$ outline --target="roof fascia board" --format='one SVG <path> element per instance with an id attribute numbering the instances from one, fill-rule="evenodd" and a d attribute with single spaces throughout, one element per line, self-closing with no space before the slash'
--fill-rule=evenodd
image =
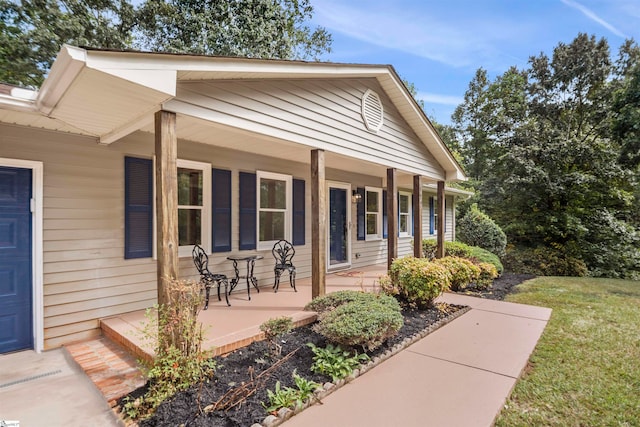
<path id="1" fill-rule="evenodd" d="M 78 75 L 86 65 L 86 50 L 64 44 L 61 49 L 39 93 L 37 103 L 38 109 L 46 115 L 49 115 L 56 106 L 64 94 Z"/>

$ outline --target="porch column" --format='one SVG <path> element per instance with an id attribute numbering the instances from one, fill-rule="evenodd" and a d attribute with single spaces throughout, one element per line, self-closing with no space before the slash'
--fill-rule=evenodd
<path id="1" fill-rule="evenodd" d="M 178 222 L 177 179 L 177 151 L 176 114 L 165 111 L 160 111 L 155 114 L 156 192 L 157 239 L 157 250 L 158 304 L 164 304 L 170 302 L 166 291 L 166 281 L 178 278 Z"/>
<path id="2" fill-rule="evenodd" d="M 445 196 L 444 189 L 445 185 L 444 181 L 437 181 L 437 219 L 438 217 L 437 226 L 437 241 L 436 258 L 440 258 L 444 257 L 445 252 L 444 241 L 444 234 L 445 212 Z"/>
<path id="3" fill-rule="evenodd" d="M 396 178 L 397 172 L 395 168 L 387 168 L 387 216 L 388 228 L 387 232 L 388 236 L 387 241 L 388 265 L 388 269 L 390 269 L 393 260 L 398 257 L 398 201 L 397 180 Z"/>
<path id="4" fill-rule="evenodd" d="M 413 180 L 413 195 L 412 199 L 413 211 L 413 234 L 414 240 L 413 249 L 414 257 L 419 258 L 423 257 L 422 248 L 422 180 L 420 175 L 414 175 Z"/>
<path id="5" fill-rule="evenodd" d="M 325 163 L 324 150 L 315 149 L 311 151 L 311 216 L 312 234 L 311 238 L 312 248 L 312 298 L 325 295 L 326 291 L 326 240 L 327 236 L 326 215 L 326 207 L 327 203 L 326 196 L 325 169 Z"/>

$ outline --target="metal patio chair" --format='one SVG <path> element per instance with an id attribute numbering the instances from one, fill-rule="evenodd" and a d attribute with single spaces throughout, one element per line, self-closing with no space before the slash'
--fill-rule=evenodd
<path id="1" fill-rule="evenodd" d="M 221 301 L 220 290 L 221 283 L 224 285 L 224 292 L 227 305 L 230 306 L 228 298 L 228 280 L 226 275 L 222 274 L 215 274 L 210 272 L 208 268 L 208 257 L 203 248 L 196 244 L 192 251 L 192 255 L 194 263 L 200 275 L 200 280 L 206 291 L 206 296 L 204 310 L 208 310 L 210 289 L 214 284 L 217 285 L 217 292 L 219 301 Z"/>
<path id="2" fill-rule="evenodd" d="M 281 276 L 285 271 L 289 271 L 289 278 L 291 287 L 297 292 L 295 285 L 296 267 L 293 265 L 292 260 L 295 255 L 295 250 L 290 242 L 284 240 L 280 240 L 273 245 L 272 253 L 275 259 L 276 263 L 274 267 L 275 280 L 273 288 L 276 293 L 278 290 Z"/>

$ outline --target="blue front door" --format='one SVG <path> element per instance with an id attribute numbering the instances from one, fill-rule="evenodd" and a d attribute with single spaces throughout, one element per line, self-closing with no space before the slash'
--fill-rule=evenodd
<path id="1" fill-rule="evenodd" d="M 348 253 L 348 230 L 347 203 L 348 191 L 343 188 L 329 187 L 329 268 L 341 265 L 349 264 Z"/>
<path id="2" fill-rule="evenodd" d="M 0 353 L 33 348 L 32 283 L 31 213 L 32 175 L 31 170 L 8 167 L 0 167 Z"/>

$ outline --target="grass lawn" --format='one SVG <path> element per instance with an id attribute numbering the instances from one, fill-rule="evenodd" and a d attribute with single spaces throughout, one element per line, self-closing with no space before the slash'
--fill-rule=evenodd
<path id="1" fill-rule="evenodd" d="M 552 316 L 530 360 L 531 364 L 515 388 L 496 422 L 498 426 L 640 426 L 640 282 L 606 279 L 554 277 L 543 277 L 526 282 L 518 287 L 519 293 L 509 295 L 507 301 L 548 307 L 553 309 Z"/>

